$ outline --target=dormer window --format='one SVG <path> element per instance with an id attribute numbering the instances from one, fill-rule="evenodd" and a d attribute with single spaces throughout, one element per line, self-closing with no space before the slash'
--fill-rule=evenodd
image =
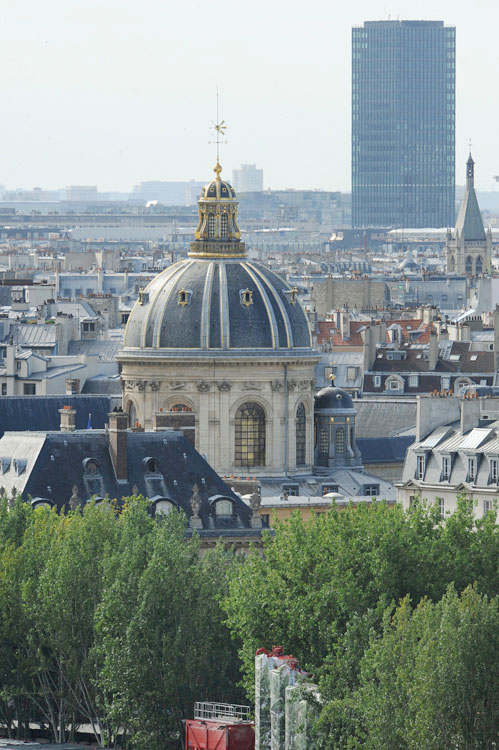
<path id="1" fill-rule="evenodd" d="M 497 484 L 499 477 L 499 458 L 490 458 L 489 471 L 489 484 Z"/>
<path id="2" fill-rule="evenodd" d="M 442 456 L 441 479 L 442 481 L 449 480 L 450 476 L 451 462 L 449 456 Z"/>
<path id="3" fill-rule="evenodd" d="M 425 455 L 417 455 L 416 474 L 416 479 L 420 480 L 424 479 L 426 464 L 426 459 Z"/>
<path id="4" fill-rule="evenodd" d="M 9 470 L 11 466 L 11 458 L 6 457 L 2 457 L 1 459 L 0 457 L 0 472 L 2 475 L 6 474 Z"/>
<path id="5" fill-rule="evenodd" d="M 240 290 L 240 298 L 241 304 L 242 304 L 247 307 L 253 304 L 253 292 L 249 289 L 247 288 L 243 290 Z"/>
<path id="6" fill-rule="evenodd" d="M 231 516 L 233 509 L 233 505 L 231 501 L 227 499 L 221 499 L 216 502 L 215 507 L 215 516 Z"/>
<path id="7" fill-rule="evenodd" d="M 184 289 L 180 289 L 177 294 L 178 298 L 178 303 L 180 306 L 184 306 L 189 305 L 191 301 L 192 291 Z"/>
<path id="8" fill-rule="evenodd" d="M 155 516 L 165 516 L 169 514 L 174 508 L 174 504 L 170 501 L 166 499 L 161 499 L 156 502 L 154 508 Z"/>
<path id="9" fill-rule="evenodd" d="M 98 461 L 94 458 L 86 458 L 83 462 L 84 472 L 88 475 L 95 475 L 100 473 L 100 466 Z"/>
<path id="10" fill-rule="evenodd" d="M 477 462 L 476 457 L 468 457 L 468 470 L 466 482 L 473 482 L 476 480 L 477 470 Z"/>
<path id="11" fill-rule="evenodd" d="M 160 473 L 159 467 L 159 463 L 156 458 L 151 457 L 147 457 L 143 461 L 146 473 L 151 474 L 155 474 Z"/>

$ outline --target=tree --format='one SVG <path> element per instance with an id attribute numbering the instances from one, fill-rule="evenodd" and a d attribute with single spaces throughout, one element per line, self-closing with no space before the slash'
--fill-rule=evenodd
<path id="1" fill-rule="evenodd" d="M 194 700 L 229 700 L 240 695 L 234 685 L 237 679 L 237 655 L 224 624 L 218 598 L 225 593 L 226 570 L 230 562 L 221 548 L 200 558 L 199 540 L 196 536 L 189 544 L 185 540 L 185 515 L 172 511 L 166 518 L 155 521 L 151 536 L 151 554 L 142 559 L 144 564 L 127 617 L 123 617 L 121 632 L 106 630 L 103 642 L 105 654 L 102 683 L 109 698 L 109 712 L 114 721 L 127 729 L 129 744 L 134 747 L 154 750 L 179 741 L 182 729 L 181 720 L 191 714 Z M 116 586 L 112 586 L 99 614 L 101 629 L 106 622 L 106 611 L 116 594 Z M 115 648 L 107 648 L 109 636 L 115 639 Z"/>
<path id="2" fill-rule="evenodd" d="M 475 587 L 467 587 L 460 597 L 452 585 L 437 604 L 424 598 L 413 612 L 407 596 L 392 615 L 385 614 L 382 637 L 373 636 L 361 666 L 361 685 L 353 697 L 356 711 L 363 725 L 361 736 L 367 750 L 493 750 L 499 741 L 499 598 L 490 599 L 485 595 L 480 595 Z M 349 747 L 347 745 L 325 744 L 330 747 Z"/>

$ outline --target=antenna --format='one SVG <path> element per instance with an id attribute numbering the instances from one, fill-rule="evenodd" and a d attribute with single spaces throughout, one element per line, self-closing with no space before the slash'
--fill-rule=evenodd
<path id="1" fill-rule="evenodd" d="M 217 158 L 217 165 L 219 165 L 219 149 L 220 143 L 227 143 L 227 140 L 219 140 L 225 136 L 225 131 L 227 127 L 224 120 L 220 121 L 219 118 L 219 99 L 218 86 L 216 92 L 216 122 L 212 122 L 211 128 L 210 129 L 214 131 L 215 135 L 215 140 L 208 142 L 212 144 L 216 144 Z"/>

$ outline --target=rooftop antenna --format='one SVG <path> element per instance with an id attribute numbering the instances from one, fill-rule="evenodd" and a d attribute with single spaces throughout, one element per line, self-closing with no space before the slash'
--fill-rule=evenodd
<path id="1" fill-rule="evenodd" d="M 219 164 L 219 148 L 221 142 L 225 144 L 228 142 L 225 140 L 221 140 L 225 135 L 225 131 L 227 127 L 224 120 L 220 121 L 219 116 L 219 99 L 218 86 L 216 92 L 216 122 L 212 121 L 212 125 L 210 129 L 214 130 L 215 136 L 215 140 L 209 142 L 216 144 L 217 158 L 217 167 Z"/>

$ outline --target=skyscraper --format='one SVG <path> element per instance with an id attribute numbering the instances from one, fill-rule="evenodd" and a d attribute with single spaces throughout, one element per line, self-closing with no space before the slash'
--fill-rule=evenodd
<path id="1" fill-rule="evenodd" d="M 442 21 L 374 21 L 352 29 L 352 223 L 354 227 L 380 226 L 389 227 L 449 227 L 454 225 L 455 161 L 455 27 L 445 27 Z"/>

